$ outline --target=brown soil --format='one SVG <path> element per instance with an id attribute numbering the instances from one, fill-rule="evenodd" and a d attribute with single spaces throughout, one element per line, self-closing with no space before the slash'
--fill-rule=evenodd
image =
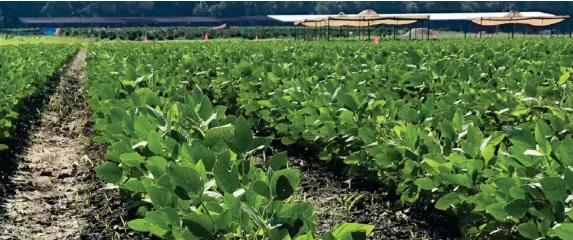
<path id="1" fill-rule="evenodd" d="M 107 149 L 102 145 L 88 145 L 89 139 L 92 135 L 91 112 L 86 102 L 87 94 L 84 81 L 87 49 L 82 50 L 57 73 L 52 77 L 49 86 L 26 101 L 26 112 L 22 113 L 14 139 L 7 139 L 11 150 L 0 153 L 1 164 L 0 169 L 0 239 L 147 239 L 146 235 L 130 230 L 126 225 L 128 210 L 128 201 L 121 198 L 117 189 L 109 189 L 95 174 L 95 166 L 104 160 L 104 155 Z"/>
<path id="2" fill-rule="evenodd" d="M 300 159 L 290 159 L 291 167 L 299 168 L 302 172 L 302 180 L 297 193 L 297 199 L 301 201 L 305 200 L 313 204 L 317 218 L 317 234 L 321 235 L 329 231 L 337 224 L 349 222 L 375 225 L 375 229 L 371 232 L 370 239 L 454 239 L 460 235 L 455 219 L 434 208 L 433 204 L 423 201 L 410 206 L 400 206 L 396 205 L 397 196 L 390 191 L 384 190 L 378 183 L 355 179 L 348 181 L 350 177 L 343 173 L 339 167 L 327 166 L 318 160 L 304 160 Z"/>
<path id="3" fill-rule="evenodd" d="M 96 177 L 95 170 L 92 168 L 86 180 L 92 183 L 85 192 L 90 196 L 87 197 L 92 204 L 92 212 L 84 212 L 84 216 L 87 221 L 84 231 L 79 238 L 84 239 L 120 239 L 125 240 L 136 239 L 141 240 L 150 239 L 149 234 L 134 231 L 127 226 L 127 222 L 130 218 L 129 213 L 130 198 L 126 197 L 122 198 L 118 190 L 111 188 L 107 188 L 105 183 Z M 107 151 L 107 147 L 102 144 L 92 144 L 85 149 L 86 155 L 95 166 L 105 160 L 104 156 Z"/>
<path id="4" fill-rule="evenodd" d="M 36 125 L 32 127 L 29 139 L 21 154 L 15 155 L 17 167 L 11 176 L 3 176 L 8 178 L 10 191 L 0 213 L 0 239 L 76 239 L 86 222 L 79 213 L 90 210 L 88 205 L 83 196 L 82 191 L 85 187 L 84 177 L 91 167 L 88 163 L 82 160 L 82 149 L 86 139 L 82 134 L 84 126 L 89 118 L 87 107 L 84 97 L 85 93 L 83 87 L 86 51 L 82 49 L 64 69 L 60 82 L 54 94 L 46 107 L 42 111 L 40 119 Z"/>

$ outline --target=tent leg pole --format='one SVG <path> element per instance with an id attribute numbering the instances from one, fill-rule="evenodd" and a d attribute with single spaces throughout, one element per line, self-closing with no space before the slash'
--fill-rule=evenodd
<path id="1" fill-rule="evenodd" d="M 413 25 L 409 24 L 409 40 L 411 40 L 412 30 L 412 26 Z"/>
<path id="2" fill-rule="evenodd" d="M 330 25 L 328 20 L 327 31 L 327 41 L 330 41 Z"/>
<path id="3" fill-rule="evenodd" d="M 430 21 L 428 21 L 428 28 L 426 32 L 428 37 L 428 40 L 430 40 Z"/>
<path id="4" fill-rule="evenodd" d="M 368 40 L 371 40 L 371 27 L 369 23 L 369 21 L 367 22 L 368 26 Z"/>
<path id="5" fill-rule="evenodd" d="M 318 30 L 317 23 L 315 23 L 315 40 L 317 41 L 319 38 L 319 34 Z"/>
<path id="6" fill-rule="evenodd" d="M 297 29 L 295 24 L 293 27 L 293 35 L 295 42 L 297 40 L 296 31 Z"/>

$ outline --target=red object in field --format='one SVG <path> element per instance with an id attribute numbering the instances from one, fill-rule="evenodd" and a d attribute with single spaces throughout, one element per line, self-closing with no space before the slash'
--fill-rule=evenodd
<path id="1" fill-rule="evenodd" d="M 436 39 L 438 37 L 434 34 L 432 34 L 432 39 Z"/>
<path id="2" fill-rule="evenodd" d="M 207 42 L 209 38 L 208 37 L 208 33 L 205 33 L 204 37 L 203 41 L 204 39 L 204 42 Z"/>
<path id="3" fill-rule="evenodd" d="M 377 46 L 379 43 L 379 38 L 380 37 L 376 36 L 374 38 L 374 42 Z"/>
<path id="4" fill-rule="evenodd" d="M 254 40 L 257 41 L 259 39 L 258 36 L 259 35 L 256 35 Z"/>

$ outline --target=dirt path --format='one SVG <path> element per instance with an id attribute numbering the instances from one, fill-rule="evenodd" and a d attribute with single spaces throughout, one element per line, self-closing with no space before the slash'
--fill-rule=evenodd
<path id="1" fill-rule="evenodd" d="M 89 113 L 85 98 L 84 82 L 86 49 L 80 51 L 64 70 L 57 88 L 50 101 L 41 114 L 40 121 L 33 129 L 28 143 L 21 156 L 17 169 L 10 180 L 13 194 L 8 196 L 4 208 L 5 212 L 0 213 L 0 239 L 78 239 L 86 222 L 84 218 L 86 211 L 90 211 L 90 205 L 84 196 L 83 191 L 86 187 L 85 179 L 92 166 L 81 158 L 86 139 L 83 135 L 84 127 L 89 118 Z"/>

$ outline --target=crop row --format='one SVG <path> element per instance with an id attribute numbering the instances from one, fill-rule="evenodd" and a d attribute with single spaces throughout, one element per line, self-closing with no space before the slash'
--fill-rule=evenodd
<path id="1" fill-rule="evenodd" d="M 460 216 L 460 226 L 469 237 L 496 235 L 531 238 L 571 238 L 572 221 L 573 141 L 570 135 L 572 103 L 570 74 L 572 45 L 564 40 L 497 41 L 456 41 L 413 43 L 397 43 L 381 46 L 340 43 L 295 43 L 291 42 L 255 43 L 174 44 L 130 45 L 129 50 L 121 45 L 109 45 L 101 47 L 112 53 L 101 57 L 112 62 L 123 59 L 116 67 L 120 69 L 118 78 L 133 79 L 141 78 L 191 91 L 195 85 L 207 90 L 214 102 L 228 107 L 227 111 L 244 116 L 249 125 L 261 133 L 270 132 L 285 145 L 304 144 L 320 147 L 317 157 L 324 160 L 343 161 L 351 167 L 349 173 L 375 179 L 394 187 L 404 202 L 413 202 L 421 196 L 436 199 L 436 208 L 454 212 Z"/>
<path id="2" fill-rule="evenodd" d="M 185 88 L 185 79 L 160 76 L 157 68 L 131 55 L 131 50 L 146 50 L 128 47 L 125 51 L 108 47 L 113 45 L 93 46 L 88 58 L 88 74 L 89 104 L 93 111 L 93 117 L 98 135 L 94 137 L 94 141 L 108 144 L 107 161 L 96 168 L 97 175 L 115 186 L 134 201 L 131 205 L 138 212 L 128 224 L 133 229 L 169 239 L 315 239 L 315 216 L 312 205 L 307 202 L 292 202 L 291 197 L 301 180 L 301 171 L 288 167 L 286 151 L 268 157 L 265 150 L 272 138 L 254 136 L 245 118 L 227 115 L 227 106 L 213 105 L 208 96 L 197 87 Z M 321 239 L 348 239 L 352 237 L 368 235 L 374 226 L 350 223 L 335 226 L 332 231 L 325 234 Z"/>
<path id="3" fill-rule="evenodd" d="M 50 79 L 54 77 L 59 72 L 62 65 L 72 54 L 76 48 L 70 45 L 34 45 L 24 44 L 15 46 L 4 46 L 0 47 L 1 56 L 0 57 L 0 150 L 5 150 L 9 147 L 5 144 L 5 140 L 11 137 L 16 128 L 20 113 L 25 110 L 28 99 L 34 95 L 40 94 L 47 90 L 47 86 Z"/>

